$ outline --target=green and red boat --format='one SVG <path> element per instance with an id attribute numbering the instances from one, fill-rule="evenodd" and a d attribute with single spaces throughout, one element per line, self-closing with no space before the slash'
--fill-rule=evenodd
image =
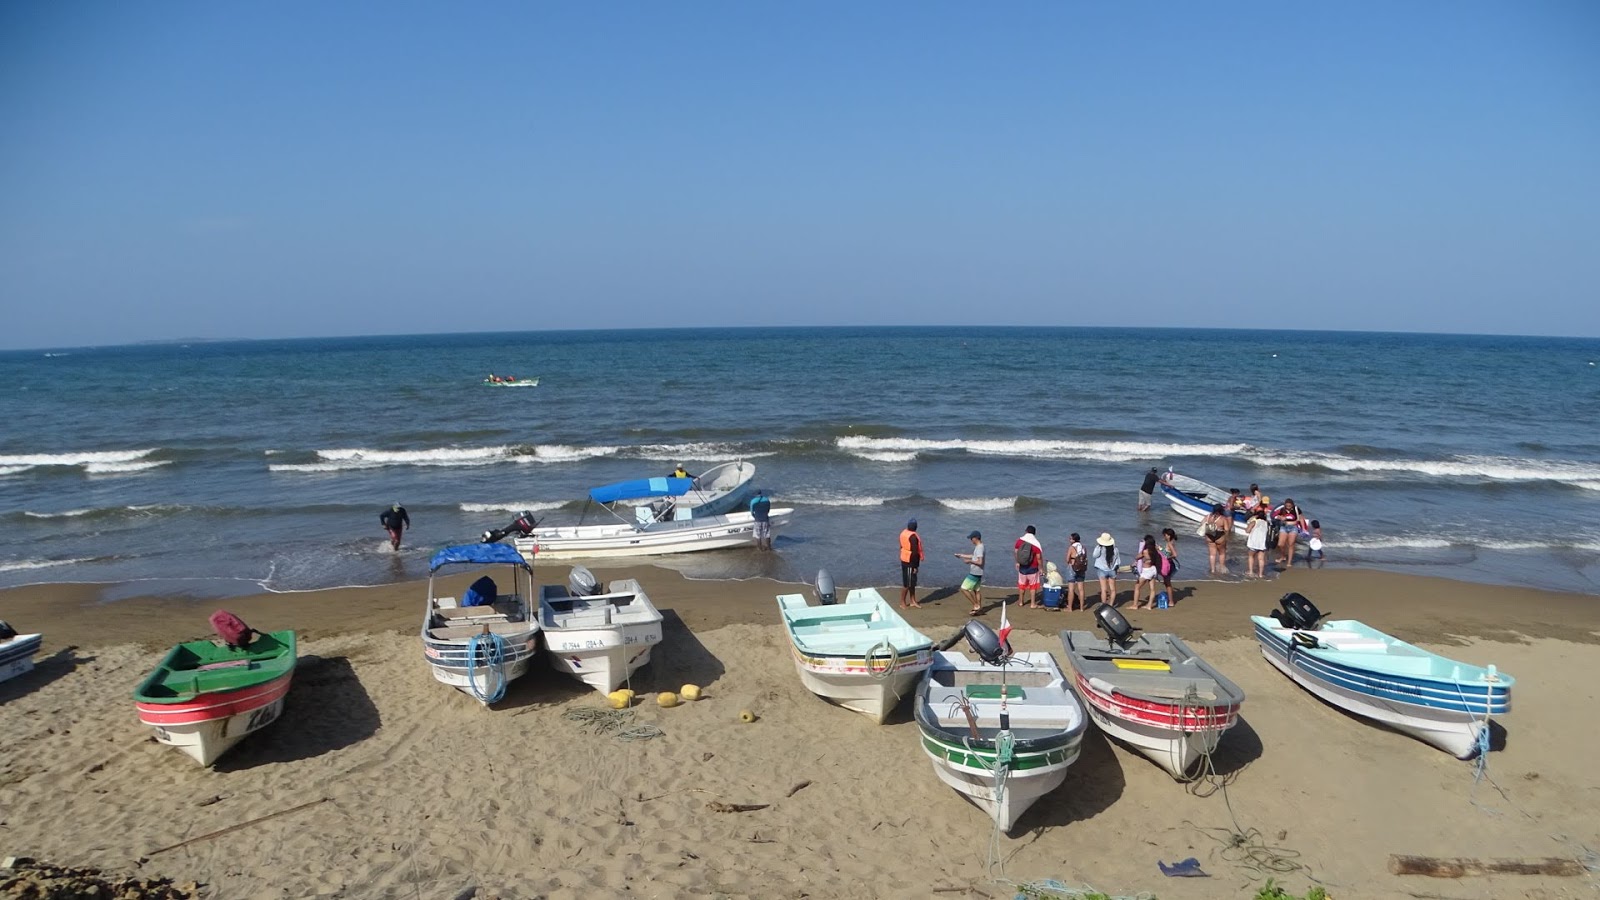
<path id="1" fill-rule="evenodd" d="M 177 747 L 206 767 L 248 735 L 273 723 L 281 714 L 297 661 L 297 643 L 294 631 L 255 633 L 254 639 L 238 650 L 216 641 L 195 641 L 176 644 L 133 693 L 141 722 L 153 728 L 158 741 Z"/>

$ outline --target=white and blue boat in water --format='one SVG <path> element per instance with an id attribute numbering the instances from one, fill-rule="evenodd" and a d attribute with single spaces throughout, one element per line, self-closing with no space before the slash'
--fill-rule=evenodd
<path id="1" fill-rule="evenodd" d="M 537 650 L 539 620 L 529 612 L 533 580 L 531 567 L 514 548 L 497 542 L 446 547 L 437 552 L 430 562 L 427 606 L 421 632 L 423 651 L 435 678 L 468 694 L 487 706 L 502 698 L 509 683 L 526 673 Z M 473 582 L 457 596 L 442 595 L 435 579 L 447 567 L 479 568 L 502 564 L 509 569 L 510 592 L 506 592 L 487 574 Z"/>
<path id="2" fill-rule="evenodd" d="M 1251 617 L 1263 657 L 1317 697 L 1352 714 L 1373 720 L 1467 760 L 1487 750 L 1490 719 L 1509 713 L 1515 679 L 1491 666 L 1481 667 L 1430 653 L 1354 620 L 1322 621 L 1325 615 L 1299 593 L 1289 593 L 1269 615 Z"/>
<path id="3" fill-rule="evenodd" d="M 591 489 L 590 499 L 615 509 L 648 507 L 655 521 L 669 521 L 681 516 L 685 518 L 700 518 L 743 510 L 754 494 L 755 464 L 741 460 L 717 465 L 694 477 L 664 477 L 631 480 Z"/>
<path id="4" fill-rule="evenodd" d="M 1180 515 L 1195 522 L 1203 521 L 1218 504 L 1227 510 L 1230 504 L 1230 495 L 1225 491 L 1211 484 L 1169 470 L 1161 483 L 1161 490 L 1172 509 Z M 1241 535 L 1247 534 L 1248 511 L 1233 510 L 1231 516 L 1234 530 Z"/>

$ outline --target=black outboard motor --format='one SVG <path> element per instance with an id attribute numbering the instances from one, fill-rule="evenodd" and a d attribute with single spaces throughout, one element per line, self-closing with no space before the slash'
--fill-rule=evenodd
<path id="1" fill-rule="evenodd" d="M 6 622 L 0 619 L 0 641 L 9 640 L 17 636 L 18 632 Z"/>
<path id="2" fill-rule="evenodd" d="M 593 573 L 584 566 L 574 566 L 569 573 L 568 583 L 569 595 L 577 597 L 593 596 L 601 593 L 599 581 Z"/>
<path id="3" fill-rule="evenodd" d="M 823 605 L 833 605 L 837 603 L 836 589 L 832 578 L 826 569 L 820 569 L 817 574 L 815 588 L 819 602 Z"/>
<path id="4" fill-rule="evenodd" d="M 999 665 L 1004 659 L 1014 655 L 1009 640 L 1002 642 L 996 632 L 983 623 L 971 618 L 964 627 L 964 636 L 969 646 L 982 661 L 991 665 Z"/>
<path id="5" fill-rule="evenodd" d="M 1308 599 L 1295 591 L 1283 596 L 1280 600 L 1281 611 L 1273 610 L 1269 615 L 1280 623 L 1283 627 L 1298 630 L 1314 630 L 1320 620 L 1328 615 L 1319 611 L 1317 607 Z"/>
<path id="6" fill-rule="evenodd" d="M 1099 627 L 1106 633 L 1108 644 L 1121 647 L 1125 647 L 1130 641 L 1135 629 L 1119 611 L 1107 604 L 1101 603 L 1094 609 L 1094 616 Z"/>
<path id="7" fill-rule="evenodd" d="M 495 543 L 514 533 L 523 536 L 531 535 L 537 523 L 530 511 L 522 511 L 505 527 L 491 530 L 484 532 L 481 539 L 482 543 Z"/>

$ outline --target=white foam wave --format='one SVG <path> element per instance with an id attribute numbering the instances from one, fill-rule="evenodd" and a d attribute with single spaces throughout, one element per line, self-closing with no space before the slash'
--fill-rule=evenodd
<path id="1" fill-rule="evenodd" d="M 858 457 L 875 462 L 900 463 L 914 461 L 918 453 L 914 452 L 856 450 L 851 452 Z"/>
<path id="2" fill-rule="evenodd" d="M 84 470 L 87 474 L 98 475 L 128 474 L 145 471 L 167 465 L 171 461 L 153 461 L 117 462 L 91 463 L 84 465 Z"/>
<path id="3" fill-rule="evenodd" d="M 517 458 L 519 462 L 555 463 L 579 461 L 592 458 L 616 455 L 621 448 L 614 446 L 594 446 L 578 447 L 567 445 L 536 445 L 532 456 L 524 455 Z"/>
<path id="4" fill-rule="evenodd" d="M 536 512 L 553 510 L 561 508 L 565 505 L 564 501 L 527 501 L 523 502 L 465 503 L 458 504 L 461 512 L 474 513 L 503 512 L 516 513 L 527 511 Z"/>
<path id="5" fill-rule="evenodd" d="M 1316 466 L 1342 473 L 1359 474 L 1402 474 L 1475 481 L 1557 481 L 1600 491 L 1600 466 L 1572 461 L 1527 459 L 1497 456 L 1463 456 L 1431 460 L 1359 459 L 1337 454 L 1311 452 L 1289 453 L 1253 449 L 1243 457 L 1262 466 Z"/>
<path id="6" fill-rule="evenodd" d="M 980 455 L 1051 459 L 1075 459 L 1116 462 L 1186 456 L 1230 456 L 1242 454 L 1251 448 L 1245 444 L 1193 444 L 1121 441 L 1090 441 L 1037 439 L 997 440 L 887 438 L 844 436 L 836 439 L 836 445 L 842 450 L 867 459 L 883 460 L 883 454 L 897 454 L 896 462 L 911 458 L 920 453 L 960 451 Z"/>
<path id="7" fill-rule="evenodd" d="M 621 448 L 618 455 L 649 460 L 667 461 L 726 462 L 774 455 L 774 451 L 749 452 L 739 444 L 702 442 L 685 444 L 648 444 L 625 448 Z"/>
<path id="8" fill-rule="evenodd" d="M 333 472 L 397 466 L 440 467 L 464 467 L 490 465 L 513 458 L 514 448 L 507 446 L 473 448 L 435 448 L 408 450 L 383 450 L 367 448 L 336 448 L 315 451 L 319 461 L 307 463 L 270 463 L 267 470 L 278 472 Z"/>
<path id="9" fill-rule="evenodd" d="M 784 493 L 778 498 L 783 501 L 801 505 L 857 507 L 881 506 L 900 498 L 816 491 L 793 493 Z"/>
<path id="10" fill-rule="evenodd" d="M 1326 547 L 1352 550 L 1421 549 L 1429 550 L 1446 549 L 1456 545 L 1452 542 L 1438 537 L 1420 537 L 1404 536 L 1377 538 L 1367 538 L 1346 540 L 1324 535 L 1324 539 Z"/>
<path id="11" fill-rule="evenodd" d="M 937 502 L 941 505 L 954 510 L 977 511 L 990 511 L 1014 508 L 1018 497 L 997 497 L 995 498 L 938 498 Z"/>
<path id="12" fill-rule="evenodd" d="M 28 560 L 0 562 L 0 572 L 19 571 L 78 564 L 92 561 L 89 557 L 63 560 Z"/>
<path id="13" fill-rule="evenodd" d="M 1600 552 L 1600 540 L 1590 539 L 1573 541 L 1557 540 L 1541 541 L 1493 539 L 1451 541 L 1443 538 L 1426 536 L 1400 536 L 1389 538 L 1366 538 L 1347 540 L 1324 537 L 1328 548 L 1346 549 L 1357 552 L 1397 549 L 1410 550 L 1434 550 L 1456 548 L 1467 550 L 1506 552 L 1546 552 L 1558 550 L 1574 550 Z"/>
<path id="14" fill-rule="evenodd" d="M 52 513 L 45 513 L 26 510 L 22 513 L 25 517 L 42 519 L 65 518 L 71 518 L 83 516 L 94 512 L 94 509 L 84 508 Z"/>
<path id="15" fill-rule="evenodd" d="M 93 451 L 51 454 L 30 454 L 0 455 L 0 474 L 11 474 L 37 467 L 84 467 L 86 471 L 119 471 L 107 467 L 136 462 L 154 452 L 154 448 L 147 449 L 114 451 Z"/>

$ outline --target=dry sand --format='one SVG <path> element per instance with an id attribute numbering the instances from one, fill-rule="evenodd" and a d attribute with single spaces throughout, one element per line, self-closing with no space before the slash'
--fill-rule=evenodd
<path id="1" fill-rule="evenodd" d="M 666 731 L 656 740 L 629 742 L 586 732 L 561 712 L 599 705 L 600 696 L 540 666 L 491 711 L 431 678 L 416 638 L 424 590 L 419 584 L 206 602 L 152 597 L 101 603 L 93 586 L 39 586 L 0 592 L 0 618 L 47 634 L 37 671 L 0 687 L 0 853 L 202 882 L 201 897 L 455 898 L 472 885 L 482 897 L 1012 897 L 1011 882 L 1053 878 L 1072 886 L 1171 899 L 1252 896 L 1261 875 L 1225 844 L 1231 831 L 1251 834 L 1286 868 L 1277 878 L 1298 894 L 1320 880 L 1335 897 L 1594 897 L 1600 877 L 1490 876 L 1447 881 L 1387 874 L 1389 853 L 1478 857 L 1575 857 L 1600 844 L 1600 773 L 1591 764 L 1600 659 L 1600 599 L 1354 571 L 1295 571 L 1269 584 L 1197 584 L 1172 611 L 1128 613 L 1137 625 L 1180 633 L 1247 691 L 1243 717 L 1216 758 L 1227 790 L 1184 788 L 1144 759 L 1092 731 L 1062 788 L 1038 803 L 997 846 L 1003 865 L 990 866 L 991 820 L 938 781 L 920 750 L 907 704 L 883 727 L 807 694 L 793 670 L 771 597 L 796 588 L 767 582 L 690 582 L 665 569 L 595 567 L 601 578 L 638 577 L 667 614 L 664 644 L 634 682 L 640 691 L 703 685 L 707 699 L 670 710 L 640 705 L 636 717 Z M 1299 590 L 1331 610 L 1472 663 L 1494 663 L 1518 678 L 1513 708 L 1480 784 L 1471 764 L 1324 706 L 1260 659 L 1244 616 L 1265 611 L 1286 590 Z M 262 629 L 297 628 L 303 653 L 283 718 L 206 769 L 151 739 L 134 714 L 129 692 L 168 644 L 206 634 L 205 616 L 220 605 Z M 1018 650 L 1058 650 L 1057 629 L 1090 627 L 1088 614 L 1012 610 Z M 940 638 L 966 620 L 961 597 L 944 588 L 909 619 Z M 1164 879 L 1155 863 L 1199 857 L 1209 879 Z M 284 810 L 294 811 L 160 853 L 155 851 Z M 714 812 L 710 802 L 767 805 L 750 812 Z M 540 567 L 541 579 L 565 578 L 562 567 Z M 754 725 L 738 721 L 741 708 L 760 714 Z"/>

